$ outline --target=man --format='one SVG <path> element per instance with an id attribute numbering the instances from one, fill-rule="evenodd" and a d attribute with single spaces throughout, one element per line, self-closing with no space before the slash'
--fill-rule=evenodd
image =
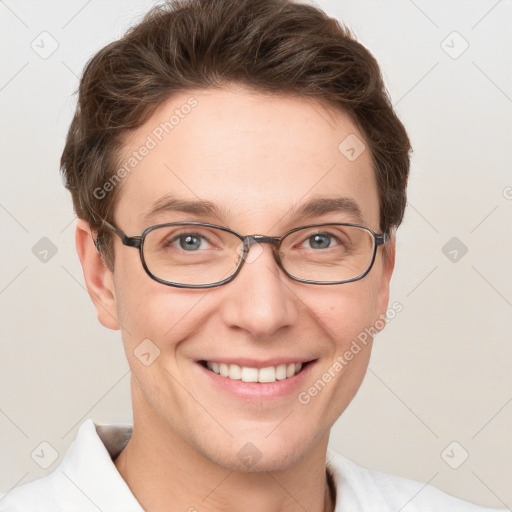
<path id="1" fill-rule="evenodd" d="M 233 511 L 490 511 L 450 496 L 430 486 L 364 469 L 328 449 L 329 430 L 353 398 L 364 377 L 371 351 L 372 338 L 352 349 L 361 332 L 381 330 L 388 310 L 389 284 L 394 264 L 395 234 L 405 208 L 410 144 L 404 128 L 392 110 L 375 60 L 344 28 L 313 7 L 282 0 L 184 0 L 156 8 L 122 38 L 100 51 L 87 65 L 80 84 L 79 101 L 62 157 L 62 170 L 77 213 L 76 244 L 87 287 L 101 323 L 109 329 L 120 329 L 131 372 L 134 427 L 84 423 L 60 466 L 48 476 L 15 489 L 1 497 L 0 509 L 7 511 Z"/>

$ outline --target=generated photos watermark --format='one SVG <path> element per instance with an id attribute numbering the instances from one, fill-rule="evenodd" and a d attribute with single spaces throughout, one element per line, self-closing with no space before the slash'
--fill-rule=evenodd
<path id="1" fill-rule="evenodd" d="M 313 398 L 319 394 L 345 367 L 348 363 L 354 359 L 361 351 L 385 325 L 396 317 L 403 309 L 403 305 L 400 302 L 396 301 L 388 309 L 385 314 L 381 314 L 372 326 L 366 328 L 357 335 L 356 339 L 353 340 L 350 346 L 343 354 L 338 356 L 331 366 L 309 388 L 298 393 L 297 398 L 298 402 L 303 405 L 309 404 Z"/>
<path id="2" fill-rule="evenodd" d="M 198 104 L 197 98 L 191 97 L 178 108 L 176 108 L 168 120 L 162 122 L 152 130 L 150 134 L 146 137 L 145 142 L 130 155 L 124 163 L 102 186 L 94 189 L 93 194 L 96 199 L 101 200 L 105 198 L 125 177 L 129 175 L 138 164 L 170 133 L 177 127 L 180 123 Z"/>

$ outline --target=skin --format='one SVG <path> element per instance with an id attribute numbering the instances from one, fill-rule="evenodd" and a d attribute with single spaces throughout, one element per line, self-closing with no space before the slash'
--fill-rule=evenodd
<path id="1" fill-rule="evenodd" d="M 258 359 L 296 356 L 298 360 L 316 360 L 299 391 L 307 390 L 348 348 L 357 335 L 386 312 L 394 257 L 394 240 L 378 251 L 373 270 L 360 281 L 338 285 L 320 286 L 293 281 L 280 270 L 267 243 L 254 261 L 246 264 L 233 282 L 216 288 L 194 290 L 169 287 L 150 279 L 141 265 L 138 251 L 115 240 L 115 270 L 109 272 L 93 246 L 90 227 L 84 220 L 77 221 L 76 243 L 86 283 L 100 322 L 109 329 L 120 329 L 131 373 L 134 426 L 131 440 L 114 463 L 145 510 L 153 512 L 175 510 L 236 511 L 242 503 L 245 511 L 334 510 L 326 485 L 325 461 L 330 428 L 354 397 L 366 372 L 371 350 L 371 341 L 306 406 L 298 402 L 296 392 L 276 400 L 243 400 L 207 384 L 196 361 L 243 357 Z M 227 226 L 240 233 L 278 236 L 295 227 L 309 223 L 352 221 L 348 214 L 333 213 L 301 221 L 290 216 L 290 210 L 313 197 L 345 196 L 354 200 L 361 208 L 365 225 L 379 233 L 379 202 L 370 152 L 366 150 L 352 163 L 337 148 L 349 133 L 365 139 L 347 114 L 322 105 L 315 100 L 295 98 L 283 95 L 263 96 L 242 87 L 227 86 L 223 89 L 190 91 L 176 95 L 160 105 L 149 120 L 126 139 L 126 156 L 142 145 L 151 131 L 194 95 L 199 104 L 136 167 L 122 182 L 115 218 L 116 226 L 133 237 L 150 225 L 177 220 L 198 220 Z M 182 198 L 212 200 L 227 210 L 222 218 L 184 213 L 160 216 L 145 224 L 141 218 L 161 196 L 170 192 Z M 159 348 L 161 354 L 147 367 L 133 354 L 136 347 L 147 337 Z M 248 441 L 258 448 L 261 458 L 249 468 L 236 454 Z"/>

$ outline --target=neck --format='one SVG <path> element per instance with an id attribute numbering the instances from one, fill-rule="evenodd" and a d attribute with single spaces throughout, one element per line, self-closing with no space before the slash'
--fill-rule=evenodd
<path id="1" fill-rule="evenodd" d="M 329 484 L 325 463 L 328 437 L 315 445 L 299 462 L 284 470 L 263 472 L 234 472 L 219 465 L 205 457 L 162 422 L 161 418 L 147 405 L 142 411 L 134 405 L 134 420 L 132 437 L 124 449 L 114 461 L 117 469 L 143 508 L 148 512 L 188 511 L 193 512 L 234 512 L 242 509 L 247 512 L 286 512 L 301 509 L 311 512 L 332 512 L 334 508 L 334 491 Z"/>

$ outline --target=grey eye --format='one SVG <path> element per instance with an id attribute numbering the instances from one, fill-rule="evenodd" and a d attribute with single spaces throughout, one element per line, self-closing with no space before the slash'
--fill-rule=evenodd
<path id="1" fill-rule="evenodd" d="M 323 249 L 329 247 L 331 242 L 331 236 L 326 234 L 316 234 L 309 237 L 309 244 L 311 248 L 316 249 Z"/>
<path id="2" fill-rule="evenodd" d="M 184 250 L 189 251 L 193 251 L 199 249 L 201 244 L 202 237 L 191 235 L 183 235 L 178 238 L 180 247 Z"/>

